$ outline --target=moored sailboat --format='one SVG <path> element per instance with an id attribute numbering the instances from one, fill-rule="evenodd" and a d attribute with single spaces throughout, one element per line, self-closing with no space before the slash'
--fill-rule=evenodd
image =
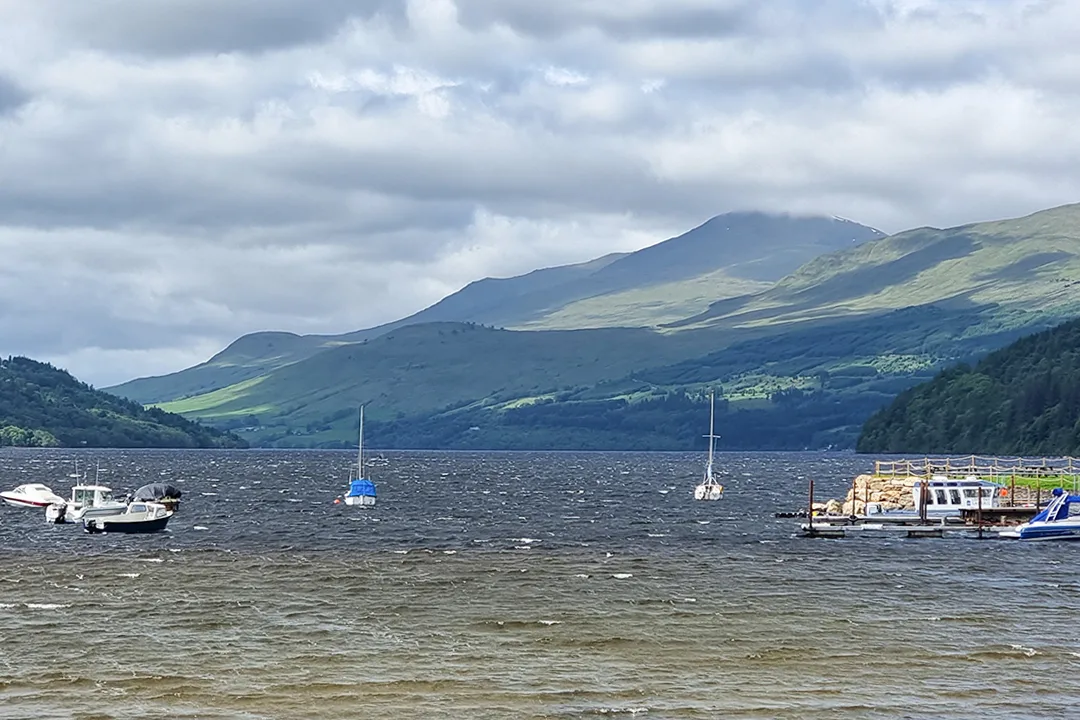
<path id="1" fill-rule="evenodd" d="M 363 464 L 363 405 L 359 412 L 358 457 L 355 478 L 350 477 L 349 489 L 344 498 L 347 505 L 372 506 L 376 503 L 376 489 L 374 483 L 364 475 Z"/>
<path id="2" fill-rule="evenodd" d="M 695 500 L 718 500 L 722 498 L 724 489 L 722 484 L 717 481 L 714 474 L 714 456 L 715 440 L 718 436 L 714 435 L 714 421 L 715 411 L 714 392 L 710 390 L 709 396 L 710 402 L 710 424 L 708 437 L 709 441 L 709 451 L 708 460 L 704 472 L 702 482 L 695 487 L 694 494 Z"/>

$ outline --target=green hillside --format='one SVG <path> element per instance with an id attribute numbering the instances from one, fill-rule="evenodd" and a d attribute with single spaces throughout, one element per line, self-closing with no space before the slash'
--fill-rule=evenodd
<path id="1" fill-rule="evenodd" d="M 391 323 L 340 335 L 299 335 L 277 332 L 255 333 L 241 338 L 204 364 L 162 377 L 140 378 L 108 389 L 143 404 L 182 399 L 249 380 L 281 366 L 345 344 L 358 343 L 410 325 L 437 322 L 469 322 L 519 329 L 571 329 L 617 327 L 652 327 L 705 311 L 713 301 L 766 290 L 771 283 L 817 255 L 883 236 L 881 232 L 843 219 L 745 213 L 721 215 L 682 235 L 634 253 L 608 255 L 585 263 L 542 269 L 515 278 L 478 280 L 421 312 Z"/>
<path id="2" fill-rule="evenodd" d="M 163 404 L 164 408 L 235 429 L 254 444 L 332 446 L 352 442 L 351 418 L 357 403 L 369 404 L 372 441 L 387 447 L 681 447 L 699 442 L 700 429 L 684 436 L 708 386 L 722 393 L 721 448 L 853 447 L 865 420 L 903 391 L 957 362 L 973 361 L 1031 332 L 1049 328 L 1080 313 L 1075 286 L 1080 279 L 1080 206 L 1066 206 L 1023 218 L 942 230 L 920 228 L 814 259 L 762 292 L 717 302 L 706 311 L 656 330 L 641 328 L 519 331 L 441 323 L 408 326 L 358 344 L 338 345 L 214 391 Z M 604 273 L 632 256 L 604 265 Z M 666 411 L 671 422 L 653 422 Z"/>
<path id="3" fill-rule="evenodd" d="M 946 370 L 929 382 L 905 391 L 888 407 L 867 420 L 858 442 L 860 452 L 944 453 L 1053 456 L 1080 454 L 1080 321 L 1072 321 L 1047 331 L 1029 336 L 985 357 L 973 367 L 963 365 Z"/>
<path id="4" fill-rule="evenodd" d="M 184 448 L 209 447 L 245 447 L 246 443 L 234 435 L 201 425 L 158 409 L 146 409 L 135 403 L 94 389 L 53 366 L 21 357 L 11 357 L 0 361 L 0 445 L 87 447 L 161 447 Z"/>
<path id="5" fill-rule="evenodd" d="M 1005 308 L 1047 312 L 1061 318 L 1080 313 L 1080 205 L 1072 204 L 1015 219 L 966 225 L 948 229 L 919 228 L 814 259 L 761 294 L 716 303 L 706 312 L 671 327 L 713 326 L 728 327 L 842 317 L 934 303 L 965 307 L 995 305 Z"/>

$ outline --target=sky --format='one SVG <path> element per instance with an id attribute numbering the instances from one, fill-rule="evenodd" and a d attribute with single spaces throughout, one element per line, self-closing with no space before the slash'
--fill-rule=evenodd
<path id="1" fill-rule="evenodd" d="M 52 362 L 99 387 L 197 365 L 249 331 L 338 334 L 410 315 L 483 276 L 503 277 L 655 244 L 727 211 L 747 210 L 838 215 L 890 232 L 1023 215 L 1080 198 L 1080 3 L 1061 0 L 161 0 L 0 0 L 0 351 Z"/>

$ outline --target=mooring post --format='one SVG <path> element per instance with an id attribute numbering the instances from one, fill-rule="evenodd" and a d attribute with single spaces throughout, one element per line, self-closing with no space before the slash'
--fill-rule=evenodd
<path id="1" fill-rule="evenodd" d="M 813 533 L 813 522 L 814 512 L 813 508 L 814 504 L 814 481 L 811 477 L 809 481 L 809 492 L 808 515 L 808 527 L 811 534 Z"/>
<path id="2" fill-rule="evenodd" d="M 919 491 L 920 503 L 919 514 L 920 522 L 925 525 L 927 521 L 927 510 L 928 482 L 925 480 L 920 480 L 920 493 Z"/>
<path id="3" fill-rule="evenodd" d="M 852 503 L 851 511 L 848 518 L 854 519 L 856 515 L 856 504 L 857 488 L 856 481 L 858 476 L 853 477 L 851 489 L 851 505 Z"/>
<path id="4" fill-rule="evenodd" d="M 982 503 L 982 487 L 980 486 L 977 490 L 978 495 L 977 508 L 978 539 L 983 539 Z"/>

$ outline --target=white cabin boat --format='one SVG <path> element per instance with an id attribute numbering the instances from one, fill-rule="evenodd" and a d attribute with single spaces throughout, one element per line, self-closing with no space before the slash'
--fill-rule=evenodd
<path id="1" fill-rule="evenodd" d="M 126 512 L 128 503 L 113 498 L 111 488 L 100 485 L 76 485 L 72 487 L 70 500 L 64 501 L 50 505 L 46 510 L 46 518 L 49 522 L 60 523 L 69 522 L 73 523 L 88 518 L 103 517 Z"/>
<path id="2" fill-rule="evenodd" d="M 135 501 L 125 506 L 122 512 L 108 515 L 84 517 L 83 522 L 84 530 L 89 533 L 114 532 L 125 533 L 149 533 L 164 530 L 169 520 L 173 516 L 174 512 L 161 503 L 145 501 Z"/>
<path id="3" fill-rule="evenodd" d="M 714 478 L 714 442 L 717 437 L 714 433 L 714 419 L 715 413 L 714 392 L 710 391 L 709 395 L 710 403 L 710 424 L 708 437 L 709 441 L 709 454 L 702 481 L 694 488 L 694 500 L 720 500 L 723 496 L 724 487 Z"/>
<path id="4" fill-rule="evenodd" d="M 953 478 L 943 475 L 933 475 L 929 481 L 919 478 L 910 478 L 914 510 L 904 510 L 882 511 L 880 503 L 866 503 L 865 516 L 885 515 L 918 518 L 922 514 L 924 487 L 925 484 L 926 512 L 927 517 L 938 518 L 945 516 L 960 516 L 963 510 L 992 509 L 1000 506 L 1002 493 L 1006 489 L 1002 485 L 970 475 L 961 479 Z"/>
<path id="5" fill-rule="evenodd" d="M 22 484 L 11 490 L 0 492 L 0 498 L 10 505 L 20 507 L 31 507 L 42 508 L 58 502 L 63 503 L 64 499 L 56 494 L 48 487 L 39 483 Z"/>

